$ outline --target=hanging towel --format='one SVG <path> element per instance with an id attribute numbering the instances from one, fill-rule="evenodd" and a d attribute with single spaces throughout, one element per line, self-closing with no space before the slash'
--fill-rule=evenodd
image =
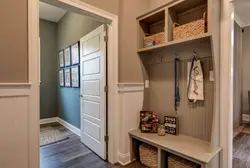
<path id="1" fill-rule="evenodd" d="M 204 100 L 204 88 L 203 77 L 203 73 L 201 65 L 200 60 L 195 60 L 197 59 L 193 58 L 192 62 L 188 62 L 187 70 L 188 74 L 188 79 L 187 77 L 188 85 L 187 94 L 189 101 L 193 102 L 194 103 L 198 100 Z"/>

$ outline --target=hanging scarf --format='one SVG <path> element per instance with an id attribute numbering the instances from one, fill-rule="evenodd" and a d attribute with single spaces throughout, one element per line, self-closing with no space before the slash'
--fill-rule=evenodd
<path id="1" fill-rule="evenodd" d="M 178 106 L 180 102 L 179 87 L 179 72 L 180 74 L 179 70 L 180 64 L 180 60 L 177 58 L 175 58 L 175 103 L 174 105 L 176 113 L 177 111 L 177 106 Z"/>

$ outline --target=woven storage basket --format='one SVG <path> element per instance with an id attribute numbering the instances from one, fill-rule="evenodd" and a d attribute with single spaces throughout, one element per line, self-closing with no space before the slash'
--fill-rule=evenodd
<path id="1" fill-rule="evenodd" d="M 139 149 L 140 159 L 141 163 L 146 166 L 150 168 L 157 168 L 158 156 L 157 148 L 150 145 L 143 143 L 145 144 L 140 145 Z"/>
<path id="2" fill-rule="evenodd" d="M 155 43 L 155 45 L 161 44 L 165 42 L 165 33 L 163 32 L 161 32 L 150 36 L 144 37 L 144 47 L 148 47 L 147 46 L 146 44 L 149 42 L 154 41 Z"/>
<path id="3" fill-rule="evenodd" d="M 173 40 L 183 39 L 189 37 L 202 34 L 206 32 L 206 13 L 204 13 L 203 18 L 199 20 L 194 21 L 183 25 L 179 25 L 176 23 L 174 23 L 173 32 Z"/>
<path id="4" fill-rule="evenodd" d="M 201 167 L 197 164 L 182 158 L 174 155 L 170 155 L 168 158 L 168 168 L 198 168 Z"/>

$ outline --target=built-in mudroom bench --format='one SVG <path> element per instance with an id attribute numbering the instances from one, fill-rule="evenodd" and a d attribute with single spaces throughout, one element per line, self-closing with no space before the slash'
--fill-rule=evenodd
<path id="1" fill-rule="evenodd" d="M 183 135 L 175 136 L 173 135 L 159 136 L 156 134 L 152 134 L 148 133 L 148 134 L 143 133 L 142 134 L 140 130 L 136 130 L 129 132 L 132 142 L 132 150 L 134 153 L 132 154 L 133 158 L 138 158 L 139 145 L 143 143 L 147 143 L 157 148 L 158 150 L 158 166 L 159 168 L 163 168 L 167 167 L 167 158 L 168 154 L 173 154 L 181 157 L 191 161 L 198 164 L 202 168 L 207 168 L 214 157 L 215 156 L 220 152 L 222 148 L 218 146 L 214 151 L 210 151 L 210 143 L 188 136 Z"/>
<path id="2" fill-rule="evenodd" d="M 142 111 L 149 111 L 157 115 L 160 123 L 165 124 L 165 117 L 175 117 L 178 122 L 174 131 L 175 135 L 167 134 L 164 136 L 158 136 L 157 133 L 145 133 L 140 124 L 140 129 L 130 131 L 131 152 L 132 160 L 140 158 L 140 144 L 147 144 L 157 148 L 158 168 L 172 167 L 168 165 L 169 156 L 174 155 L 197 164 L 200 168 L 219 168 L 220 156 L 222 149 L 220 146 L 219 101 L 219 71 L 220 51 L 219 47 L 220 25 L 220 2 L 217 0 L 175 0 L 158 8 L 137 17 L 137 21 L 138 36 L 137 34 L 138 54 L 141 64 L 144 82 L 144 97 Z M 138 111 L 138 126 L 141 118 Z M 195 74 L 201 78 L 197 79 L 192 74 Z M 169 133 L 174 133 L 172 128 Z"/>

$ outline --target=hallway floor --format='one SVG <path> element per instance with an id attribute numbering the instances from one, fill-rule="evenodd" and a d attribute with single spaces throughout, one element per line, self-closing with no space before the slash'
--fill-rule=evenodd
<path id="1" fill-rule="evenodd" d="M 116 165 L 112 165 L 104 161 L 93 152 L 89 149 L 83 144 L 81 143 L 80 139 L 81 138 L 72 132 L 68 135 L 69 138 L 59 142 L 52 144 L 46 145 L 42 147 L 40 147 L 40 168 L 121 168 L 124 166 Z M 125 167 L 128 168 L 142 168 L 145 166 L 142 166 L 139 162 L 135 162 Z M 70 132 L 69 130 L 62 126 L 61 126 L 60 130 L 68 131 Z"/>
<path id="2" fill-rule="evenodd" d="M 237 135 L 234 136 L 233 143 L 233 168 L 250 168 L 250 124 L 247 124 L 242 127 L 242 125 L 238 130 Z"/>

